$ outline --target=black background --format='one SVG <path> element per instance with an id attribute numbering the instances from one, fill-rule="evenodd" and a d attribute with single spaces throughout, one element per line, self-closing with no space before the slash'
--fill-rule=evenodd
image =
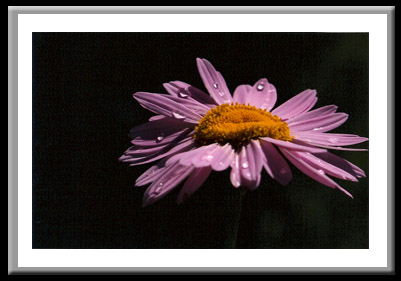
<path id="1" fill-rule="evenodd" d="M 240 84 L 252 84 L 264 76 L 277 87 L 278 95 L 277 106 L 305 89 L 317 89 L 319 99 L 316 107 L 332 104 L 339 105 L 339 111 L 349 113 L 349 121 L 334 131 L 368 136 L 368 34 L 337 33 L 33 33 L 33 248 L 222 248 L 235 246 L 239 248 L 369 248 L 368 227 L 368 152 L 334 151 L 339 155 L 361 167 L 367 174 L 359 183 L 336 180 L 356 197 L 351 199 L 342 193 L 316 183 L 292 166 L 293 180 L 288 186 L 282 186 L 275 182 L 264 171 L 259 189 L 241 196 L 241 191 L 232 187 L 229 178 L 229 170 L 218 173 L 214 171 L 201 188 L 186 202 L 180 205 L 175 204 L 179 186 L 159 202 L 146 208 L 141 207 L 142 197 L 146 187 L 134 187 L 135 179 L 152 164 L 132 167 L 117 160 L 130 145 L 127 135 L 131 128 L 147 121 L 152 114 L 141 107 L 132 97 L 133 92 L 142 91 L 165 93 L 161 83 L 179 79 L 204 90 L 196 65 L 196 57 L 206 58 L 222 73 L 231 92 Z M 238 232 L 234 223 L 240 211 L 240 218 Z M 358 146 L 368 149 L 368 142 Z"/>

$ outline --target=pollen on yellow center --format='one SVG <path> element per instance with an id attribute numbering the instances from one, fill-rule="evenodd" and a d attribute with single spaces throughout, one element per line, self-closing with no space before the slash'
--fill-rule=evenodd
<path id="1" fill-rule="evenodd" d="M 290 131 L 288 125 L 277 116 L 266 111 L 249 105 L 241 104 L 223 104 L 209 110 L 205 116 L 201 119 L 199 123 L 195 128 L 194 138 L 197 144 L 206 145 L 213 143 L 219 143 L 223 145 L 229 143 L 237 149 L 244 145 L 248 144 L 252 139 L 256 139 L 260 137 L 268 137 L 280 140 L 290 141 L 294 138 L 290 136 Z"/>

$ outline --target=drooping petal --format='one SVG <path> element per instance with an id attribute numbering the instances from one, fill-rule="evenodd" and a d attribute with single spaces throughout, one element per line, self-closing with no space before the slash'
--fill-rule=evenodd
<path id="1" fill-rule="evenodd" d="M 197 64 L 199 72 L 204 84 L 210 95 L 216 102 L 218 104 L 232 103 L 233 101 L 232 97 L 224 79 L 220 73 L 220 72 L 216 71 L 212 64 L 208 60 L 204 59 L 197 58 Z"/>
<path id="2" fill-rule="evenodd" d="M 279 106 L 272 111 L 272 114 L 280 117 L 284 121 L 290 118 L 298 115 L 309 110 L 314 106 L 317 101 L 316 95 L 316 91 L 308 89 L 300 93 Z"/>
<path id="3" fill-rule="evenodd" d="M 159 147 L 162 146 L 170 144 L 174 142 L 178 142 L 183 138 L 191 136 L 194 132 L 193 129 L 188 128 L 175 132 L 163 133 L 163 129 L 161 127 L 160 132 L 161 133 L 155 134 L 151 134 L 148 132 L 149 134 L 144 134 L 143 136 L 136 138 L 131 141 L 131 143 L 138 147 L 147 148 L 159 146 Z"/>
<path id="4" fill-rule="evenodd" d="M 170 145 L 166 144 L 164 145 L 153 147 L 144 147 L 132 146 L 127 149 L 124 153 L 125 156 L 128 156 L 132 158 L 138 159 L 144 157 L 145 157 L 164 151 Z"/>
<path id="5" fill-rule="evenodd" d="M 178 153 L 171 157 L 166 163 L 167 166 L 169 166 L 178 162 L 183 166 L 188 166 L 192 165 L 192 157 L 204 149 L 203 147 L 198 147 L 194 146 L 192 149 Z"/>
<path id="6" fill-rule="evenodd" d="M 366 177 L 366 175 L 364 171 L 360 168 L 354 164 L 345 159 L 338 156 L 329 152 L 326 152 L 322 153 L 315 153 L 314 155 L 319 158 L 341 169 L 346 171 L 355 177 L 359 178 Z"/>
<path id="7" fill-rule="evenodd" d="M 162 84 L 166 90 L 167 90 L 170 95 L 176 96 L 184 98 L 191 99 L 195 100 L 205 106 L 210 107 L 213 105 L 216 105 L 216 103 L 213 98 L 212 98 L 201 90 L 184 82 L 178 81 L 170 81 L 172 82 Z"/>
<path id="8" fill-rule="evenodd" d="M 220 147 L 220 144 L 214 143 L 209 145 L 205 146 L 198 147 L 194 149 L 177 154 L 172 157 L 167 161 L 166 165 L 171 165 L 178 162 L 183 166 L 193 166 L 197 168 L 201 167 L 210 166 L 212 161 L 214 157 L 214 151 Z"/>
<path id="9" fill-rule="evenodd" d="M 166 118 L 169 118 L 163 115 L 154 115 L 156 116 L 151 116 L 149 119 L 149 121 L 155 121 Z"/>
<path id="10" fill-rule="evenodd" d="M 326 150 L 324 149 L 310 146 L 298 144 L 288 141 L 284 141 L 267 137 L 261 137 L 260 139 L 262 143 L 264 141 L 272 143 L 280 147 L 286 148 L 288 149 L 300 151 L 304 151 L 316 153 L 321 152 L 325 152 Z"/>
<path id="11" fill-rule="evenodd" d="M 177 199 L 177 203 L 179 204 L 183 202 L 191 196 L 204 182 L 208 177 L 212 171 L 211 167 L 206 166 L 208 167 L 196 168 L 194 169 L 185 182 L 178 195 Z"/>
<path id="12" fill-rule="evenodd" d="M 167 95 L 157 94 L 152 93 L 138 92 L 133 95 L 136 100 L 145 108 L 157 114 L 159 114 L 179 120 L 185 122 L 197 124 L 201 118 L 202 118 L 200 114 L 195 112 L 191 107 L 193 104 L 189 102 L 181 100 L 179 98 Z"/>
<path id="13" fill-rule="evenodd" d="M 211 162 L 211 166 L 213 170 L 218 171 L 222 171 L 228 168 L 231 164 L 234 159 L 235 152 L 234 151 L 230 144 L 224 144 L 226 145 L 220 147 L 219 149 L 214 152 L 214 157 Z"/>
<path id="14" fill-rule="evenodd" d="M 194 142 L 192 137 L 181 140 L 178 144 L 172 146 L 171 144 L 164 147 L 158 151 L 153 153 L 146 154 L 143 150 L 137 153 L 128 151 L 125 152 L 124 155 L 119 158 L 120 161 L 129 163 L 131 167 L 132 166 L 149 163 L 160 159 L 169 156 L 174 155 L 181 152 L 190 150 L 196 146 Z"/>
<path id="15" fill-rule="evenodd" d="M 246 85 L 242 85 L 237 88 L 234 93 L 234 102 L 237 102 L 241 104 L 249 104 L 261 109 L 266 109 L 268 112 L 274 106 L 277 99 L 277 95 L 276 88 L 272 84 L 271 85 L 265 77 L 256 82 L 253 87 Z"/>
<path id="16" fill-rule="evenodd" d="M 254 151 L 254 145 L 252 142 L 247 145 L 242 147 L 239 156 L 239 170 L 241 186 L 243 186 L 251 190 L 257 188 L 260 182 L 262 165 L 263 165 L 262 160 L 256 149 Z"/>
<path id="17" fill-rule="evenodd" d="M 230 180 L 233 186 L 237 188 L 241 186 L 240 166 L 240 164 L 239 155 L 236 153 L 234 156 L 233 162 L 231 164 Z"/>
<path id="18" fill-rule="evenodd" d="M 357 182 L 358 180 L 353 175 L 342 169 L 338 167 L 327 162 L 320 158 L 315 156 L 308 152 L 302 152 L 292 151 L 292 154 L 310 165 L 316 169 L 320 169 L 322 170 L 329 175 L 333 176 L 340 179 L 352 181 Z"/>
<path id="19" fill-rule="evenodd" d="M 294 122 L 289 125 L 291 132 L 307 131 L 322 132 L 326 132 L 334 129 L 338 127 L 344 123 L 348 118 L 348 114 L 342 113 L 332 113 L 332 114 L 320 116 L 310 119 Z"/>
<path id="20" fill-rule="evenodd" d="M 143 199 L 143 207 L 147 206 L 162 198 L 163 197 L 179 184 L 192 172 L 193 168 L 183 167 L 177 164 L 171 166 L 158 178 L 151 184 L 145 192 Z"/>
<path id="21" fill-rule="evenodd" d="M 317 169 L 313 167 L 307 163 L 303 160 L 295 156 L 293 152 L 290 150 L 282 148 L 280 148 L 280 150 L 287 159 L 302 172 L 316 181 L 324 185 L 334 189 L 338 189 L 345 193 L 347 195 L 353 198 L 353 196 L 347 191 L 331 179 L 330 178 L 326 176 L 325 172 L 321 169 Z"/>
<path id="22" fill-rule="evenodd" d="M 295 138 L 308 143 L 315 145 L 334 146 L 332 145 L 344 146 L 353 145 L 364 142 L 368 140 L 368 138 L 357 136 L 359 135 L 343 134 L 329 133 L 325 133 L 310 131 L 305 132 L 299 132 L 295 134 Z"/>
<path id="23" fill-rule="evenodd" d="M 304 146 L 315 147 L 315 148 L 319 147 L 320 148 L 336 150 L 351 151 L 368 151 L 368 149 L 360 148 L 352 148 L 337 146 L 333 146 L 320 144 L 306 141 L 298 139 L 293 139 L 293 142 Z"/>
<path id="24" fill-rule="evenodd" d="M 152 182 L 160 176 L 168 167 L 165 165 L 168 158 L 164 158 L 144 172 L 143 174 L 136 179 L 135 186 L 142 186 Z"/>
<path id="25" fill-rule="evenodd" d="M 157 141 L 157 137 L 162 136 L 167 136 L 183 130 L 189 128 L 194 128 L 194 124 L 185 123 L 173 118 L 162 116 L 164 117 L 159 117 L 149 122 L 144 123 L 135 127 L 130 130 L 129 137 L 133 139 L 146 140 L 151 140 L 153 139 Z"/>
<path id="26" fill-rule="evenodd" d="M 338 108 L 337 106 L 333 105 L 327 105 L 329 106 L 325 106 L 306 112 L 302 113 L 298 115 L 294 116 L 290 118 L 286 121 L 289 124 L 291 124 L 295 122 L 312 119 L 313 118 L 321 116 L 325 116 L 331 114 L 331 113 L 335 113 Z"/>
<path id="27" fill-rule="evenodd" d="M 292 172 L 287 162 L 275 148 L 270 142 L 261 141 L 260 144 L 261 149 L 264 154 L 263 160 L 264 160 L 263 165 L 266 171 L 270 176 L 281 184 L 286 186 L 292 179 Z"/>
<path id="28" fill-rule="evenodd" d="M 203 146 L 202 149 L 198 149 L 198 153 L 197 153 L 193 155 L 192 156 L 191 162 L 194 167 L 198 168 L 202 167 L 211 166 L 212 162 L 215 158 L 215 151 L 216 151 L 220 150 L 221 146 L 217 143 L 213 143 L 213 144 L 207 146 Z"/>

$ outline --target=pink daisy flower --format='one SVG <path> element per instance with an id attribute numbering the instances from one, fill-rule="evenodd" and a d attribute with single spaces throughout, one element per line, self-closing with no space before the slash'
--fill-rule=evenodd
<path id="1" fill-rule="evenodd" d="M 277 98 L 276 88 L 264 77 L 252 85 L 239 85 L 232 96 L 222 75 L 207 60 L 197 58 L 197 65 L 204 84 L 210 95 L 184 82 L 174 81 L 163 84 L 169 95 L 143 92 L 134 93 L 134 98 L 145 108 L 157 114 L 146 123 L 133 128 L 130 132 L 132 146 L 119 159 L 133 166 L 160 160 L 136 180 L 136 186 L 150 185 L 144 194 L 143 207 L 151 204 L 163 197 L 185 180 L 176 202 L 181 203 L 195 192 L 203 183 L 212 171 L 221 171 L 231 168 L 230 179 L 234 187 L 244 187 L 253 191 L 260 185 L 262 168 L 275 180 L 284 185 L 288 184 L 292 178 L 292 173 L 287 160 L 312 179 L 328 187 L 339 190 L 351 197 L 353 196 L 328 176 L 357 182 L 357 178 L 365 177 L 364 171 L 350 162 L 327 151 L 329 150 L 355 150 L 362 151 L 367 149 L 342 148 L 369 140 L 367 138 L 349 134 L 327 133 L 343 124 L 348 118 L 348 114 L 336 112 L 338 106 L 330 105 L 311 110 L 317 101 L 316 90 L 305 90 L 274 109 Z"/>

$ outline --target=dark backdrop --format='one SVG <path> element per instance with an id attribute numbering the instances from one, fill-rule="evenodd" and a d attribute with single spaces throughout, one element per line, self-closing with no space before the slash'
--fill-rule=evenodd
<path id="1" fill-rule="evenodd" d="M 355 199 L 351 199 L 342 193 L 316 183 L 292 166 L 294 177 L 289 185 L 284 187 L 274 182 L 264 171 L 260 188 L 243 196 L 238 229 L 235 228 L 241 198 L 240 191 L 232 187 L 229 180 L 229 172 L 214 172 L 199 190 L 182 206 L 175 203 L 178 188 L 155 204 L 145 208 L 140 207 L 145 187 L 134 187 L 135 179 L 152 164 L 132 167 L 118 161 L 119 157 L 130 145 L 127 135 L 131 128 L 146 121 L 152 114 L 141 107 L 132 97 L 133 92 L 142 91 L 165 93 L 162 83 L 174 80 L 182 80 L 204 90 L 196 65 L 196 57 L 208 58 L 223 75 L 232 93 L 238 84 L 252 84 L 264 76 L 277 87 L 278 95 L 277 105 L 309 87 L 318 91 L 318 106 L 337 104 L 340 111 L 350 114 L 348 121 L 336 131 L 368 136 L 368 34 L 335 33 L 33 33 L 33 248 L 219 248 L 235 246 L 239 248 L 368 248 L 368 176 L 358 183 L 336 180 L 354 195 Z M 368 152 L 352 152 L 336 151 L 335 153 L 355 163 L 368 173 Z M 367 142 L 359 147 L 368 148 Z"/>

